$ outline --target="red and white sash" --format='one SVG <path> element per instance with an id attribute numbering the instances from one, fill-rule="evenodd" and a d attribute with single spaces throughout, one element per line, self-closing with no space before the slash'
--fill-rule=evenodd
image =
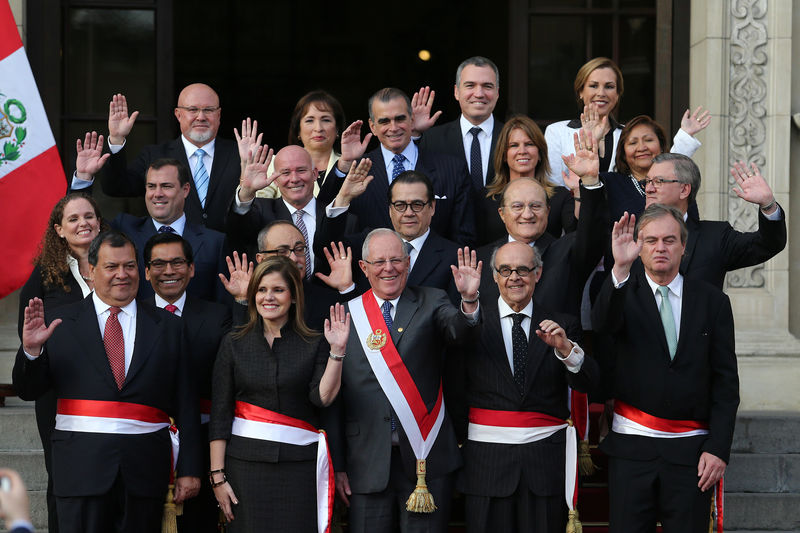
<path id="1" fill-rule="evenodd" d="M 329 531 L 333 509 L 333 500 L 335 487 L 325 432 L 317 429 L 303 420 L 294 418 L 238 400 L 235 405 L 235 415 L 232 427 L 232 434 L 243 437 L 297 445 L 306 445 L 317 443 L 317 510 L 318 532 L 325 533 Z"/>
<path id="2" fill-rule="evenodd" d="M 112 434 L 142 434 L 151 433 L 170 426 L 169 416 L 162 410 L 146 405 L 122 402 L 73 399 L 58 399 L 55 429 L 66 431 Z M 169 431 L 172 445 L 173 470 L 177 463 L 179 448 L 179 438 L 178 429 Z"/>
<path id="3" fill-rule="evenodd" d="M 468 439 L 473 441 L 502 444 L 527 444 L 547 438 L 562 429 L 566 428 L 565 463 L 565 499 L 570 510 L 575 510 L 577 502 L 577 439 L 575 427 L 571 422 L 544 413 L 491 410 L 471 407 L 469 411 Z"/>
<path id="4" fill-rule="evenodd" d="M 439 433 L 445 413 L 441 382 L 434 408 L 429 412 L 407 368 L 393 343 L 389 332 L 371 289 L 353 300 L 348 303 L 352 320 L 367 359 L 378 382 L 389 401 L 401 424 L 417 460 L 425 460 Z"/>

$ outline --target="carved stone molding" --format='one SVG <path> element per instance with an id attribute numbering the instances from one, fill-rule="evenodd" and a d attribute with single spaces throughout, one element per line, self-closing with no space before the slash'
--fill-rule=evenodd
<path id="1" fill-rule="evenodd" d="M 767 89 L 767 27 L 766 22 L 767 0 L 730 0 L 730 71 L 729 94 L 729 144 L 728 163 L 730 167 L 736 161 L 755 163 L 765 175 L 765 149 L 767 121 L 766 101 Z M 754 231 L 758 224 L 758 210 L 751 205 L 730 192 L 727 208 L 728 218 L 739 231 Z M 759 288 L 764 286 L 763 264 L 729 273 L 727 280 L 728 287 Z M 729 186 L 733 186 L 733 178 L 728 176 Z"/>

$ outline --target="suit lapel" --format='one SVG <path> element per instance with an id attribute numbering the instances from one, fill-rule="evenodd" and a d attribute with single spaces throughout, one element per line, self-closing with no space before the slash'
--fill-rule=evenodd
<path id="1" fill-rule="evenodd" d="M 191 339 L 196 337 L 199 331 L 203 329 L 206 316 L 198 309 L 197 300 L 191 296 L 187 294 L 187 296 L 181 318 L 186 320 L 182 320 L 187 337 Z"/>
<path id="2" fill-rule="evenodd" d="M 225 175 L 224 169 L 226 169 L 229 163 L 231 156 L 231 151 L 227 149 L 227 145 L 218 138 L 215 143 L 215 151 L 212 164 L 212 168 L 209 177 L 209 183 L 207 195 L 207 200 L 206 204 L 208 205 L 209 199 L 213 197 L 216 191 L 219 187 L 221 181 L 220 177 Z"/>
<path id="3" fill-rule="evenodd" d="M 669 361 L 669 351 L 658 307 L 653 292 L 643 274 L 635 277 L 636 286 L 634 287 L 639 305 L 644 317 L 643 324 L 652 324 L 653 330 L 661 348 L 661 356 L 666 357 Z"/>
<path id="4" fill-rule="evenodd" d="M 689 217 L 687 220 L 688 236 L 684 253 L 681 262 L 680 271 L 683 275 L 687 272 L 691 262 L 693 254 L 697 245 L 698 236 L 700 234 L 698 222 L 693 217 Z"/>
<path id="5" fill-rule="evenodd" d="M 674 361 L 684 349 L 684 344 L 692 341 L 686 340 L 690 335 L 694 322 L 689 319 L 689 315 L 696 316 L 703 316 L 699 314 L 693 314 L 701 303 L 697 298 L 697 293 L 694 291 L 687 291 L 686 282 L 685 277 L 682 291 L 681 302 L 680 334 L 678 339 Z"/>
<path id="6" fill-rule="evenodd" d="M 79 314 L 75 318 L 76 326 L 75 333 L 88 358 L 102 376 L 108 386 L 116 390 L 117 387 L 105 349 L 103 341 L 103 334 L 99 328 L 98 320 L 92 297 L 91 295 L 84 299 L 82 308 Z"/>
<path id="7" fill-rule="evenodd" d="M 193 169 L 189 162 L 186 154 L 186 150 L 183 144 L 181 137 L 179 137 L 171 143 L 170 147 L 171 157 L 180 161 L 189 169 L 190 175 L 193 175 Z M 193 202 L 199 213 L 202 212 L 202 208 L 193 178 L 192 177 L 190 191 L 186 202 Z"/>
<path id="8" fill-rule="evenodd" d="M 462 158 L 465 162 L 467 159 L 461 134 L 460 119 L 451 122 L 445 127 L 447 128 L 445 134 L 447 144 L 458 147 L 457 150 L 461 155 Z"/>
<path id="9" fill-rule="evenodd" d="M 131 382 L 137 373 L 142 369 L 152 352 L 158 338 L 158 324 L 160 320 L 151 308 L 144 304 L 137 307 L 136 330 L 136 335 L 133 353 L 131 363 L 125 379 L 125 385 Z"/>
<path id="10" fill-rule="evenodd" d="M 408 282 L 409 285 L 423 285 L 429 274 L 434 271 L 442 259 L 441 251 L 441 247 L 433 233 L 430 233 L 424 243 L 421 249 L 418 253 L 414 266 L 409 275 Z"/>
<path id="11" fill-rule="evenodd" d="M 201 248 L 203 247 L 204 241 L 201 228 L 187 222 L 184 229 L 183 238 L 189 242 L 192 248 L 193 256 L 196 258 L 201 255 Z"/>
<path id="12" fill-rule="evenodd" d="M 410 323 L 418 309 L 416 296 L 413 292 L 406 289 L 403 292 L 398 302 L 393 324 L 390 330 L 392 339 L 395 345 L 399 343 L 402 337 L 407 330 Z"/>
<path id="13" fill-rule="evenodd" d="M 484 345 L 483 353 L 489 357 L 497 367 L 499 372 L 506 379 L 509 389 L 519 391 L 514 380 L 504 342 L 500 320 L 499 310 L 494 306 L 486 304 L 483 314 L 484 318 L 481 338 Z"/>
<path id="14" fill-rule="evenodd" d="M 486 183 L 490 183 L 494 177 L 494 171 L 493 156 L 495 153 L 497 142 L 500 133 L 505 123 L 499 122 L 495 117 L 494 123 L 491 142 L 490 149 L 490 159 L 487 172 L 487 176 Z"/>
<path id="15" fill-rule="evenodd" d="M 530 328 L 528 336 L 528 351 L 527 355 L 528 359 L 525 374 L 525 380 L 524 395 L 529 394 L 535 376 L 544 360 L 551 355 L 555 357 L 552 353 L 552 349 L 545 342 L 537 342 L 539 337 L 535 334 L 539 324 L 547 317 L 540 311 L 540 307 L 534 303 L 533 313 L 530 324 Z"/>

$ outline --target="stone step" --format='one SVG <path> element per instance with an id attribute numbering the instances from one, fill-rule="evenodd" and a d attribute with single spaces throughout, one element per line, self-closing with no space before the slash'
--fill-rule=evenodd
<path id="1" fill-rule="evenodd" d="M 800 493 L 800 453 L 788 454 L 744 453 L 732 453 L 729 467 L 725 473 L 725 492 L 778 493 Z"/>
<path id="2" fill-rule="evenodd" d="M 736 425 L 731 452 L 736 453 L 770 454 L 797 453 L 800 448 L 797 443 L 797 437 L 800 433 L 800 413 L 794 412 L 762 411 L 750 411 L 748 412 L 740 412 L 737 417 Z"/>
<path id="3" fill-rule="evenodd" d="M 29 491 L 38 490 L 46 490 L 47 484 L 47 476 L 44 459 L 43 452 L 39 451 L 20 452 L 12 451 L 0 451 L 0 462 L 4 467 L 13 469 L 20 473 Z"/>
<path id="4" fill-rule="evenodd" d="M 33 402 L 22 402 L 17 399 L 9 399 L 6 407 L 0 408 L 0 451 L 33 451 L 42 449 L 36 424 Z"/>
<path id="5" fill-rule="evenodd" d="M 800 494 L 786 494 L 730 493 L 726 491 L 725 496 L 725 507 L 724 511 L 726 531 L 735 530 L 748 530 L 752 529 L 765 530 L 794 531 L 800 530 Z"/>

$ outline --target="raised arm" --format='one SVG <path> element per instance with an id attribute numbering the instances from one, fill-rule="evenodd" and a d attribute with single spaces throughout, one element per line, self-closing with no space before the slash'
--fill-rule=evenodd
<path id="1" fill-rule="evenodd" d="M 438 111 L 431 116 L 432 108 L 435 96 L 435 91 L 431 90 L 429 86 L 424 86 L 418 91 L 414 93 L 411 101 L 413 122 L 412 133 L 413 136 L 419 136 L 432 127 L 433 127 L 442 114 L 442 111 Z"/>
<path id="2" fill-rule="evenodd" d="M 102 134 L 98 136 L 97 132 L 94 131 L 85 133 L 85 138 L 83 144 L 79 138 L 76 142 L 76 175 L 80 180 L 91 181 L 105 164 L 111 154 L 107 153 L 103 156 L 103 146 L 104 138 Z"/>
<path id="3" fill-rule="evenodd" d="M 111 145 L 123 145 L 127 137 L 130 133 L 139 114 L 137 110 L 129 115 L 126 97 L 122 94 L 112 95 L 112 99 L 109 105 L 109 116 L 108 121 L 109 135 L 108 140 Z"/>
<path id="4" fill-rule="evenodd" d="M 240 181 L 240 187 L 237 195 L 240 202 L 248 202 L 254 199 L 257 191 L 270 185 L 280 175 L 276 172 L 269 176 L 268 170 L 273 157 L 273 151 L 265 145 L 259 147 L 254 151 L 250 151 L 246 161 L 246 165 L 242 166 Z"/>
<path id="5" fill-rule="evenodd" d="M 337 169 L 343 174 L 348 172 L 353 162 L 362 157 L 372 137 L 372 133 L 367 133 L 362 142 L 361 137 L 361 128 L 364 122 L 360 120 L 356 120 L 347 127 L 341 134 L 341 142 L 342 154 L 336 165 Z"/>

